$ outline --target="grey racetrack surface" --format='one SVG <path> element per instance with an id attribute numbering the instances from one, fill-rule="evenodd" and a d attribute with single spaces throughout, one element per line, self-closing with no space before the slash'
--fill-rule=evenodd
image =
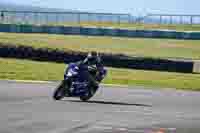
<path id="1" fill-rule="evenodd" d="M 88 102 L 80 102 L 80 100 L 75 98 L 66 98 L 61 101 L 55 101 L 51 98 L 54 89 L 58 83 L 40 84 L 32 83 L 19 83 L 8 81 L 0 81 L 0 133 L 77 133 L 75 132 L 85 133 L 147 133 L 200 133 L 200 92 L 192 92 L 168 90 L 149 90 L 137 87 L 127 88 L 109 87 L 101 86 L 97 94 Z"/>

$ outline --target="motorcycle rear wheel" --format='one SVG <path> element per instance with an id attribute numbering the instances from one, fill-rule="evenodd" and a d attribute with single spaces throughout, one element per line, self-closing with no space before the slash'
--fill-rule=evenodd
<path id="1" fill-rule="evenodd" d="M 80 96 L 80 100 L 83 101 L 87 101 L 94 96 L 98 88 L 91 88 L 89 92 L 85 95 L 84 96 Z"/>

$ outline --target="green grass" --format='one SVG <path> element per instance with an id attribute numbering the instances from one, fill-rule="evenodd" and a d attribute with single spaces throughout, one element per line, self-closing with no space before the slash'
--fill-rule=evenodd
<path id="1" fill-rule="evenodd" d="M 87 52 L 90 51 L 97 51 L 107 53 L 111 53 L 116 54 L 120 53 L 125 54 L 131 56 L 152 57 L 157 58 L 181 58 L 200 59 L 200 40 L 186 40 L 164 39 L 152 39 L 134 38 L 130 38 L 108 37 L 100 37 L 82 36 L 60 35 L 38 34 L 34 34 L 4 33 L 0 33 L 0 43 L 7 43 L 10 45 L 17 45 L 17 46 L 21 45 L 30 46 L 36 48 L 41 48 L 58 49 L 66 51 L 70 50 Z"/>
<path id="2" fill-rule="evenodd" d="M 136 70 L 124 69 L 120 69 L 108 68 L 108 74 L 105 80 L 104 79 L 104 83 L 115 84 L 129 85 L 130 86 L 134 85 L 149 86 L 157 88 L 159 87 L 164 88 L 168 87 L 171 88 L 183 89 L 194 90 L 200 90 L 200 74 L 192 74 L 170 73 L 166 72 L 148 71 Z M 28 80 L 46 80 L 44 81 L 53 80 L 60 80 L 62 79 L 65 66 L 64 64 L 51 63 L 45 62 L 40 62 L 24 60 L 12 59 L 8 59 L 0 58 L 0 79 L 7 79 Z"/>
<path id="3" fill-rule="evenodd" d="M 119 28 L 132 29 L 149 30 L 160 29 L 164 29 L 180 31 L 200 31 L 200 25 L 198 24 L 192 24 L 194 25 L 188 24 L 152 24 L 136 23 L 124 23 L 118 24 L 120 23 L 104 22 L 89 22 L 73 23 L 69 23 L 65 22 L 67 23 L 60 23 L 54 24 L 50 23 L 46 25 L 52 25 L 57 26 L 55 25 L 66 26 L 74 26 L 91 27 L 108 27 Z"/>

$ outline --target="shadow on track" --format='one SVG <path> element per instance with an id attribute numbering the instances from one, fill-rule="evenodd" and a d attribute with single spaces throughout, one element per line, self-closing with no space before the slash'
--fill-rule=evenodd
<path id="1" fill-rule="evenodd" d="M 139 106 L 148 107 L 152 107 L 152 105 L 142 104 L 135 104 L 120 102 L 116 102 L 102 101 L 85 101 L 85 102 L 77 100 L 65 100 L 65 101 L 77 103 L 87 103 L 100 104 L 109 105 L 113 105 L 128 106 Z"/>

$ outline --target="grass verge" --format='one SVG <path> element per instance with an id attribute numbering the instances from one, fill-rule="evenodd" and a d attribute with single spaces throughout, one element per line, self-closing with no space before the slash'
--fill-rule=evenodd
<path id="1" fill-rule="evenodd" d="M 179 89 L 196 90 L 200 91 L 200 74 L 192 74 L 172 73 L 166 72 L 148 71 L 136 70 L 124 69 L 120 69 L 108 68 L 108 74 L 105 80 L 104 79 L 104 83 L 111 84 L 117 84 L 133 86 L 136 85 L 156 87 L 167 88 L 175 88 Z M 61 64 L 45 62 L 30 61 L 28 60 L 8 59 L 0 58 L 0 79 L 8 79 L 15 80 L 13 79 L 22 80 L 42 80 L 46 81 L 53 80 L 60 80 L 63 78 L 63 74 L 65 66 L 65 64 Z"/>
<path id="2" fill-rule="evenodd" d="M 38 34 L 30 34 L 8 33 L 0 33 L 0 45 L 6 43 L 6 45 L 26 46 L 30 46 L 36 48 L 40 48 L 57 49 L 65 51 L 69 51 L 69 50 L 86 52 L 91 51 L 97 51 L 106 53 L 110 53 L 117 54 L 122 53 L 131 56 L 149 57 L 158 58 L 181 58 L 196 59 L 200 59 L 200 40 L 186 40 L 164 39 L 152 39 L 134 38 L 130 38 L 108 37 L 98 37 L 84 36 L 60 35 Z"/>

